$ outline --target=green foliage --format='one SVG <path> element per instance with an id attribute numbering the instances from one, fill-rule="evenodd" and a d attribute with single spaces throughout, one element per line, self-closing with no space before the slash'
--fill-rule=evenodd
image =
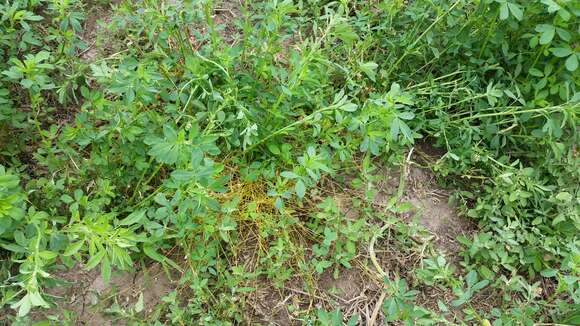
<path id="1" fill-rule="evenodd" d="M 436 285 L 447 286 L 452 288 L 456 286 L 458 282 L 456 281 L 454 276 L 455 274 L 454 267 L 448 263 L 443 255 L 439 255 L 433 258 L 428 258 L 423 261 L 424 265 L 422 268 L 416 270 L 417 278 L 421 280 L 424 283 L 431 286 Z"/>
<path id="2" fill-rule="evenodd" d="M 150 318 L 180 323 L 224 324 L 248 322 L 244 310 L 257 282 L 267 281 L 280 290 L 293 277 L 301 278 L 310 292 L 317 278 L 331 270 L 335 279 L 343 270 L 356 268 L 380 222 L 391 226 L 388 239 L 406 253 L 422 256 L 418 266 L 408 266 L 405 275 L 385 280 L 385 299 L 381 307 L 388 321 L 420 324 L 474 321 L 496 325 L 541 322 L 573 323 L 578 319 L 580 258 L 580 203 L 578 141 L 580 5 L 574 0 L 388 1 L 251 1 L 242 5 L 232 21 L 216 19 L 218 4 L 211 1 L 126 1 L 116 5 L 104 32 L 107 41 L 98 58 L 87 61 L 81 58 L 90 47 L 83 25 L 92 4 L 74 0 L 12 0 L 0 4 L 0 256 L 0 302 L 25 317 L 32 309 L 48 308 L 53 302 L 43 289 L 60 267 L 98 268 L 105 281 L 117 270 L 132 270 L 136 264 L 154 261 L 182 273 L 180 283 L 196 294 L 183 299 L 176 290 L 164 298 Z M 408 212 L 402 201 L 402 186 L 385 209 L 376 208 L 373 165 L 409 164 L 406 154 L 429 144 L 443 153 L 429 166 L 454 193 L 459 211 L 479 224 L 478 232 L 461 238 L 460 267 L 449 255 L 424 255 L 430 243 L 416 251 L 418 227 L 383 215 Z M 294 313 L 305 323 L 325 325 L 356 324 L 359 317 L 345 315 L 339 308 Z M 359 189 L 348 192 L 357 217 L 348 217 L 341 202 L 326 192 L 329 182 L 343 179 L 350 173 Z M 432 312 L 417 303 L 420 288 L 447 291 L 453 299 Z M 143 298 L 132 309 L 111 306 L 107 312 L 132 321 L 144 317 Z M 475 298 L 486 290 L 498 295 L 497 305 L 489 311 L 478 309 Z M 237 261 L 247 243 L 255 243 L 252 265 Z M 552 293 L 539 295 L 547 283 L 554 285 Z M 452 309 L 463 309 L 461 317 L 451 314 Z"/>
<path id="3" fill-rule="evenodd" d="M 387 282 L 387 289 L 388 297 L 383 303 L 382 308 L 385 314 L 387 321 L 391 322 L 396 321 L 402 321 L 407 325 L 414 325 L 418 324 L 423 325 L 427 325 L 443 321 L 438 319 L 437 315 L 418 305 L 414 304 L 418 291 L 409 289 L 407 282 L 403 279 L 397 279 L 393 281 L 389 280 Z"/>
<path id="4" fill-rule="evenodd" d="M 314 256 L 312 262 L 317 273 L 321 273 L 326 269 L 334 265 L 341 265 L 347 268 L 351 268 L 350 260 L 353 260 L 357 252 L 356 247 L 357 243 L 365 239 L 365 220 L 362 218 L 353 221 L 342 215 L 336 204 L 331 198 L 327 198 L 317 206 L 321 210 L 316 215 L 314 219 L 314 223 L 310 228 L 315 232 L 319 233 L 323 239 L 320 244 L 315 244 L 312 249 Z M 338 276 L 338 268 L 335 268 L 334 276 Z"/>
<path id="5" fill-rule="evenodd" d="M 19 185 L 20 181 L 18 177 L 6 171 L 5 167 L 0 165 L 0 236 L 3 238 L 13 239 L 12 234 L 18 225 L 21 224 L 25 214 L 25 208 L 24 201 L 26 197 Z"/>

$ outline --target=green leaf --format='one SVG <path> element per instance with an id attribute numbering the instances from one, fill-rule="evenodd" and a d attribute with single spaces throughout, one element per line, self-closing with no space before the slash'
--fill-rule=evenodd
<path id="1" fill-rule="evenodd" d="M 471 293 L 469 291 L 462 293 L 462 295 L 457 299 L 452 301 L 451 304 L 456 307 L 462 305 L 466 302 L 471 298 Z"/>
<path id="2" fill-rule="evenodd" d="M 41 62 L 46 60 L 50 58 L 50 52 L 46 51 L 40 51 L 35 55 L 35 59 L 37 62 Z"/>
<path id="3" fill-rule="evenodd" d="M 67 194 L 63 194 L 60 198 L 61 201 L 66 204 L 70 204 L 74 202 L 75 201 L 71 196 Z"/>
<path id="4" fill-rule="evenodd" d="M 348 22 L 344 21 L 334 26 L 334 32 L 337 37 L 341 39 L 344 43 L 349 44 L 358 39 L 358 36 Z"/>
<path id="5" fill-rule="evenodd" d="M 30 312 L 32 305 L 30 294 L 26 294 L 26 295 L 19 300 L 19 301 L 11 305 L 11 308 L 15 309 L 18 308 L 18 316 L 21 317 L 25 316 Z"/>
<path id="6" fill-rule="evenodd" d="M 40 252 L 37 255 L 46 260 L 50 260 L 55 258 L 59 255 L 57 253 L 52 251 L 45 250 Z"/>
<path id="7" fill-rule="evenodd" d="M 9 70 L 1 72 L 9 78 L 14 80 L 18 80 L 22 78 L 23 76 L 23 74 L 18 70 L 14 67 L 13 67 Z"/>
<path id="8" fill-rule="evenodd" d="M 28 79 L 22 79 L 20 82 L 21 85 L 26 89 L 30 89 L 34 84 L 34 82 Z"/>
<path id="9" fill-rule="evenodd" d="M 279 148 L 276 144 L 272 143 L 269 143 L 268 142 L 267 147 L 271 153 L 275 155 L 279 155 L 281 152 Z"/>
<path id="10" fill-rule="evenodd" d="M 540 272 L 540 274 L 544 277 L 548 278 L 555 277 L 557 274 L 557 270 L 553 269 L 545 269 Z"/>
<path id="11" fill-rule="evenodd" d="M 552 222 L 552 225 L 557 225 L 557 224 L 562 222 L 566 220 L 566 216 L 564 214 L 560 214 L 554 218 Z"/>
<path id="12" fill-rule="evenodd" d="M 353 326 L 358 325 L 360 317 L 358 314 L 355 314 L 354 316 L 353 314 L 349 320 L 348 319 L 347 326 Z"/>
<path id="13" fill-rule="evenodd" d="M 157 252 L 151 245 L 147 244 L 146 243 L 143 247 L 143 251 L 146 255 L 152 259 L 162 263 L 165 262 L 165 256 L 162 255 Z"/>
<path id="14" fill-rule="evenodd" d="M 44 299 L 38 290 L 34 291 L 32 291 L 28 293 L 32 306 L 36 307 L 40 307 L 49 308 L 50 306 Z"/>
<path id="15" fill-rule="evenodd" d="M 543 45 L 551 42 L 555 35 L 556 30 L 554 26 L 553 25 L 545 24 L 541 24 L 537 26 L 536 26 L 535 30 L 541 33 L 540 36 L 539 43 Z"/>
<path id="16" fill-rule="evenodd" d="M 566 68 L 567 70 L 572 72 L 576 70 L 578 67 L 578 56 L 575 54 L 573 54 L 569 56 L 565 63 Z"/>
<path id="17" fill-rule="evenodd" d="M 290 179 L 296 179 L 300 177 L 300 176 L 295 173 L 291 171 L 282 171 L 280 175 L 285 178 Z"/>
<path id="18" fill-rule="evenodd" d="M 390 129 L 390 135 L 392 140 L 396 140 L 399 134 L 399 128 L 401 120 L 397 118 L 396 118 L 391 122 Z"/>
<path id="19" fill-rule="evenodd" d="M 514 3 L 508 2 L 507 5 L 508 6 L 511 13 L 517 20 L 521 21 L 523 17 L 523 12 L 519 5 L 518 5 Z"/>
<path id="20" fill-rule="evenodd" d="M 71 243 L 65 250 L 63 254 L 63 256 L 71 256 L 78 252 L 83 245 L 84 244 L 84 240 L 79 241 L 74 243 Z"/>
<path id="21" fill-rule="evenodd" d="M 30 15 L 26 15 L 25 19 L 29 21 L 40 21 L 44 19 L 44 17 L 37 15 L 35 15 L 31 13 Z"/>
<path id="22" fill-rule="evenodd" d="M 171 177 L 177 181 L 191 181 L 197 177 L 197 173 L 193 171 L 181 170 L 176 170 L 171 173 Z"/>
<path id="23" fill-rule="evenodd" d="M 538 69 L 534 68 L 530 68 L 529 70 L 529 74 L 536 77 L 542 77 L 544 76 L 543 72 L 542 72 Z"/>
<path id="24" fill-rule="evenodd" d="M 568 56 L 573 53 L 571 49 L 569 48 L 565 48 L 559 47 L 561 48 L 551 48 L 550 50 L 556 57 L 560 57 L 560 58 Z"/>
<path id="25" fill-rule="evenodd" d="M 355 104 L 350 102 L 347 102 L 339 107 L 340 109 L 341 110 L 347 112 L 355 112 L 358 108 L 359 107 Z"/>
<path id="26" fill-rule="evenodd" d="M 376 72 L 375 72 L 378 66 L 378 64 L 374 62 L 367 62 L 365 63 L 361 63 L 359 66 L 359 67 L 363 73 L 364 72 L 372 81 L 375 81 L 376 76 Z"/>
<path id="27" fill-rule="evenodd" d="M 0 244 L 1 247 L 7 250 L 18 253 L 25 253 L 27 252 L 26 248 L 23 247 L 16 244 L 13 244 L 7 243 L 5 244 Z"/>
<path id="28" fill-rule="evenodd" d="M 449 309 L 441 300 L 437 300 L 438 309 L 443 312 L 448 312 L 449 310 Z"/>
<path id="29" fill-rule="evenodd" d="M 135 308 L 135 312 L 139 313 L 139 312 L 143 311 L 144 307 L 144 297 L 142 291 L 139 296 L 138 300 L 135 305 L 134 310 Z"/>
<path id="30" fill-rule="evenodd" d="M 164 139 L 154 137 L 146 139 L 146 143 L 152 146 L 148 153 L 148 154 L 152 156 L 159 162 L 169 164 L 176 163 L 184 146 L 184 132 L 177 133 L 170 125 L 164 125 L 163 128 Z"/>
<path id="31" fill-rule="evenodd" d="M 143 247 L 143 252 L 149 257 L 154 260 L 163 264 L 167 263 L 177 270 L 180 271 L 182 270 L 180 266 L 172 260 L 158 253 L 154 247 L 150 244 L 144 244 Z"/>
<path id="32" fill-rule="evenodd" d="M 315 264 L 315 270 L 320 274 L 327 268 L 331 266 L 332 266 L 332 262 L 325 260 L 323 260 Z"/>
<path id="33" fill-rule="evenodd" d="M 489 284 L 489 280 L 483 280 L 479 282 L 473 286 L 472 290 L 474 291 L 478 291 L 484 288 L 485 287 Z"/>
<path id="34" fill-rule="evenodd" d="M 298 180 L 295 185 L 295 191 L 296 193 L 299 198 L 303 198 L 305 195 L 306 188 L 304 183 L 302 180 Z"/>
<path id="35" fill-rule="evenodd" d="M 472 287 L 476 283 L 478 278 L 477 273 L 475 270 L 472 270 L 467 274 L 466 279 L 466 280 L 468 287 Z"/>
<path id="36" fill-rule="evenodd" d="M 509 16 L 509 9 L 507 3 L 502 3 L 500 6 L 500 14 L 499 16 L 500 20 L 506 20 Z"/>
<path id="37" fill-rule="evenodd" d="M 90 270 L 97 266 L 105 256 L 106 252 L 105 250 L 102 250 L 100 251 L 92 257 L 89 260 L 86 264 L 85 267 L 86 270 Z"/>
<path id="38" fill-rule="evenodd" d="M 118 225 L 122 226 L 133 225 L 139 223 L 145 216 L 146 211 L 147 210 L 143 209 L 142 210 L 136 211 L 132 213 L 122 220 L 118 222 Z"/>
<path id="39" fill-rule="evenodd" d="M 408 112 L 403 112 L 398 115 L 399 118 L 405 120 L 410 120 L 414 118 L 415 116 L 415 114 L 407 111 Z"/>
<path id="40" fill-rule="evenodd" d="M 553 13 L 561 9 L 561 7 L 559 4 L 552 0 L 541 0 L 541 2 L 547 6 L 548 6 L 548 13 Z"/>
<path id="41" fill-rule="evenodd" d="M 338 236 L 336 232 L 327 227 L 325 227 L 324 232 L 325 240 L 324 238 L 324 243 L 328 245 L 329 245 L 333 242 L 338 239 Z"/>
<path id="42" fill-rule="evenodd" d="M 570 42 L 571 38 L 572 38 L 572 34 L 568 31 L 564 29 L 560 28 L 556 28 L 556 31 L 558 35 L 562 40 L 566 42 Z M 559 12 L 562 13 L 562 12 L 563 11 Z"/>
<path id="43" fill-rule="evenodd" d="M 403 136 L 408 142 L 413 143 L 414 141 L 412 131 L 408 126 L 406 123 L 401 120 L 399 122 L 399 127 L 400 131 Z"/>
<path id="44" fill-rule="evenodd" d="M 108 257 L 109 256 L 105 256 L 102 261 L 101 264 L 101 275 L 104 281 L 107 282 L 110 280 L 111 276 L 111 268 L 110 261 Z"/>
<path id="45" fill-rule="evenodd" d="M 561 192 L 556 195 L 556 199 L 563 202 L 569 202 L 571 201 L 573 197 L 572 196 L 569 192 Z"/>
<path id="46" fill-rule="evenodd" d="M 562 324 L 571 325 L 580 325 L 580 309 L 575 309 L 575 310 L 569 313 L 568 314 L 564 320 L 558 321 Z"/>

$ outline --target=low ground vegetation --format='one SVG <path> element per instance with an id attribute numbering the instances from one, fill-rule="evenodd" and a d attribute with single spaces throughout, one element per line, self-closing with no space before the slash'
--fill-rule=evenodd
<path id="1" fill-rule="evenodd" d="M 580 2 L 572 0 L 341 1 L 293 0 L 211 1 L 8 0 L 0 3 L 0 322 L 17 325 L 77 324 L 330 325 L 440 324 L 529 325 L 536 323 L 580 324 L 580 242 L 578 133 Z"/>

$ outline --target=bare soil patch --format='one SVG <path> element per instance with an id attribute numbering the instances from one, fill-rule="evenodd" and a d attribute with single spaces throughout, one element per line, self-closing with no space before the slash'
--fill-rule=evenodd
<path id="1" fill-rule="evenodd" d="M 83 33 L 81 36 L 87 47 L 80 55 L 82 59 L 88 62 L 93 62 L 98 58 L 102 57 L 103 51 L 106 47 L 106 37 L 105 33 L 106 25 L 111 22 L 112 14 L 112 5 L 116 5 L 122 1 L 119 0 L 112 0 L 110 4 L 106 6 L 94 3 L 89 3 L 89 12 L 83 26 Z"/>
<path id="2" fill-rule="evenodd" d="M 411 204 L 411 210 L 398 216 L 406 222 L 416 222 L 427 230 L 433 237 L 434 243 L 438 249 L 452 255 L 458 254 L 460 247 L 457 238 L 462 235 L 472 234 L 477 228 L 476 223 L 463 216 L 460 216 L 450 198 L 451 191 L 438 186 L 435 176 L 431 170 L 419 166 L 410 161 L 406 169 L 404 192 L 399 202 Z M 386 169 L 377 173 L 383 176 L 383 180 L 377 184 L 378 192 L 373 203 L 379 211 L 388 206 L 389 201 L 396 194 L 401 176 L 401 169 Z"/>
<path id="3" fill-rule="evenodd" d="M 407 178 L 407 188 L 402 200 L 410 202 L 413 207 L 412 214 L 418 217 L 419 223 L 432 233 L 435 237 L 435 243 L 437 247 L 446 251 L 451 254 L 455 254 L 461 249 L 456 239 L 461 235 L 465 235 L 472 232 L 476 229 L 476 225 L 465 217 L 459 216 L 453 203 L 450 202 L 450 195 L 448 191 L 438 186 L 432 173 L 433 172 L 414 166 L 410 168 Z"/>
<path id="4" fill-rule="evenodd" d="M 84 271 L 80 265 L 68 271 L 58 273 L 54 276 L 60 280 L 57 286 L 46 289 L 46 293 L 56 298 L 57 307 L 35 315 L 33 319 L 39 320 L 52 315 L 65 316 L 67 311 L 73 313 L 75 325 L 123 325 L 127 323 L 128 319 L 116 317 L 112 314 L 107 314 L 106 310 L 116 303 L 121 308 L 126 310 L 135 309 L 141 295 L 143 300 L 143 309 L 141 313 L 146 315 L 152 312 L 162 297 L 168 294 L 177 286 L 167 275 L 157 263 L 149 268 L 134 272 L 122 271 L 115 271 L 109 281 L 105 281 L 102 277 L 99 269 Z"/>

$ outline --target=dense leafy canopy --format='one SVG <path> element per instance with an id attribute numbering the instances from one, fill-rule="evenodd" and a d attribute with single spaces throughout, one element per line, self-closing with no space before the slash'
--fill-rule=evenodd
<path id="1" fill-rule="evenodd" d="M 428 165 L 450 190 L 462 215 L 477 222 L 478 231 L 461 238 L 461 258 L 449 259 L 441 252 L 424 257 L 420 267 L 385 280 L 386 297 L 382 307 L 387 320 L 414 323 L 474 323 L 511 325 L 537 322 L 578 323 L 580 316 L 580 208 L 578 140 L 580 2 L 572 0 L 342 1 L 247 1 L 225 20 L 215 18 L 221 3 L 206 1 L 125 1 L 118 4 L 88 4 L 75 0 L 10 0 L 0 3 L 0 222 L 0 302 L 22 322 L 32 309 L 49 308 L 54 300 L 43 289 L 55 279 L 56 268 L 99 268 L 105 280 L 116 270 L 130 270 L 140 262 L 156 262 L 181 273 L 181 281 L 196 293 L 189 299 L 168 296 L 155 315 L 131 320 L 244 324 L 244 306 L 234 298 L 251 290 L 244 281 L 265 279 L 279 287 L 296 275 L 315 275 L 348 267 L 381 227 L 390 223 L 402 252 L 417 246 L 412 235 L 421 227 L 391 218 L 406 209 L 396 195 L 385 213 L 372 210 L 375 166 L 400 169 L 410 151 L 426 144 L 443 152 Z M 364 213 L 356 219 L 345 218 L 333 198 L 320 198 L 320 187 L 327 179 L 344 180 L 344 175 L 354 175 L 352 186 L 363 189 L 365 197 L 355 204 Z M 254 271 L 230 263 L 250 229 L 261 246 Z M 453 300 L 428 309 L 415 301 L 420 285 L 451 290 Z M 326 325 L 358 322 L 335 308 L 297 316 L 302 322 Z M 83 30 L 93 7 L 115 7 L 92 45 Z M 483 290 L 496 294 L 492 309 L 479 310 L 471 299 Z M 541 293 L 547 283 L 553 284 L 549 294 Z M 306 234 L 309 241 L 297 240 L 297 234 Z M 449 314 L 451 307 L 462 314 Z"/>

